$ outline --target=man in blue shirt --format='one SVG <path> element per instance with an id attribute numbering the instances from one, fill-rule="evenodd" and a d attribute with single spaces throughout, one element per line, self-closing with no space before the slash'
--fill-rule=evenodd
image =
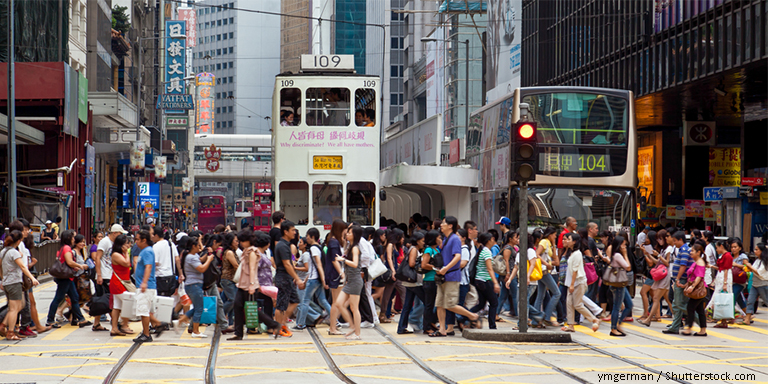
<path id="1" fill-rule="evenodd" d="M 452 216 L 447 216 L 441 223 L 441 231 L 446 239 L 443 243 L 441 254 L 443 258 L 443 267 L 435 273 L 444 276 L 444 283 L 438 284 L 435 302 L 440 326 L 439 330 L 431 335 L 434 337 L 445 337 L 449 333 L 446 329 L 446 310 L 464 316 L 474 323 L 479 319 L 479 315 L 471 312 L 458 304 L 459 300 L 459 291 L 462 271 L 460 266 L 461 258 L 461 242 L 457 233 L 459 227 L 458 220 Z M 452 330 L 453 325 L 452 323 L 449 325 Z"/>
<path id="2" fill-rule="evenodd" d="M 155 328 L 155 332 L 159 335 L 163 331 L 169 328 L 168 323 L 163 323 L 154 317 L 154 302 L 157 295 L 157 289 L 155 275 L 155 257 L 150 232 L 146 230 L 142 230 L 137 233 L 136 240 L 136 244 L 139 249 L 138 258 L 135 269 L 134 280 L 139 287 L 135 296 L 135 309 L 136 315 L 140 316 L 142 321 L 143 332 L 136 338 L 133 341 L 138 343 L 149 342 L 153 341 L 150 332 L 150 321 Z"/>
<path id="3" fill-rule="evenodd" d="M 682 231 L 678 231 L 673 235 L 675 248 L 676 246 L 674 261 L 672 269 L 672 275 L 675 279 L 674 284 L 674 293 L 673 304 L 674 316 L 673 321 L 663 333 L 668 334 L 679 334 L 679 329 L 682 325 L 682 315 L 687 311 L 688 298 L 684 293 L 684 289 L 687 282 L 687 269 L 693 262 L 690 256 L 690 248 L 686 242 L 685 233 Z"/>

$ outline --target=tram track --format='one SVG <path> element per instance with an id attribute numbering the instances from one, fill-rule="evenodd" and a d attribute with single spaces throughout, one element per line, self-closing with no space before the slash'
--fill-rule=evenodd
<path id="1" fill-rule="evenodd" d="M 382 329 L 377 325 L 374 329 L 399 350 L 415 365 L 416 365 L 431 376 L 443 383 L 448 384 L 457 384 L 456 382 L 442 375 L 435 371 L 410 351 L 397 341 L 388 333 Z M 313 341 L 331 370 L 342 382 L 349 384 L 358 384 L 346 375 L 338 366 L 334 361 L 332 356 L 320 338 L 315 328 L 307 328 Z"/>
<path id="2" fill-rule="evenodd" d="M 221 337 L 221 330 L 217 327 L 211 339 L 210 347 L 206 359 L 205 368 L 203 376 L 203 381 L 207 384 L 216 384 L 215 370 L 219 346 Z M 125 366 L 130 361 L 131 357 L 145 344 L 134 342 L 113 367 L 104 379 L 102 384 L 114 384 Z"/>

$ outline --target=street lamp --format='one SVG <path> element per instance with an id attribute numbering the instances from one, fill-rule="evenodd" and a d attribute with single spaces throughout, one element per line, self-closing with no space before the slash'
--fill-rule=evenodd
<path id="1" fill-rule="evenodd" d="M 468 131 L 469 125 L 469 39 L 462 41 L 456 41 L 459 43 L 465 44 L 466 53 L 465 62 L 465 83 L 466 81 L 465 90 L 465 136 Z M 451 40 L 438 39 L 429 37 L 424 37 L 420 39 L 422 43 L 436 42 L 440 41 L 445 42 L 451 42 Z"/>
<path id="2" fill-rule="evenodd" d="M 141 131 L 140 126 L 141 109 L 142 91 L 142 63 L 143 55 L 142 42 L 149 40 L 162 40 L 167 38 L 174 39 L 186 39 L 187 37 L 184 33 L 179 35 L 171 36 L 149 37 L 143 38 L 139 37 L 137 41 L 138 53 L 138 63 L 137 65 L 139 74 L 138 75 L 138 80 L 137 84 L 138 88 L 137 107 L 137 120 L 136 141 L 140 141 L 140 135 Z"/>

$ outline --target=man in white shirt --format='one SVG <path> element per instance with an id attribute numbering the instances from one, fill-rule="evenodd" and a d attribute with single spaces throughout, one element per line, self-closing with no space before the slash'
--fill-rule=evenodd
<path id="1" fill-rule="evenodd" d="M 372 238 L 375 234 L 375 229 L 371 227 L 366 227 L 364 230 L 364 235 L 360 240 L 359 245 L 360 253 L 360 268 L 367 268 L 375 261 L 375 250 L 368 238 Z M 367 298 L 368 304 L 367 311 L 370 315 L 368 318 L 374 321 L 364 321 L 361 323 L 361 327 L 366 328 L 372 328 L 379 322 L 378 317 L 373 315 L 376 307 L 372 295 L 372 282 L 369 278 L 365 282 L 362 294 L 365 296 L 360 298 L 363 299 Z"/>
<path id="2" fill-rule="evenodd" d="M 112 246 L 115 240 L 119 235 L 129 233 L 119 224 L 115 224 L 111 226 L 109 234 L 99 242 L 96 253 L 94 256 L 94 261 L 96 268 L 96 295 L 109 294 L 109 283 L 113 273 L 111 257 L 112 253 Z M 93 331 L 106 331 L 106 329 L 100 325 L 101 317 L 94 317 Z"/>
<path id="3" fill-rule="evenodd" d="M 178 286 L 175 275 L 176 267 L 176 257 L 178 257 L 178 252 L 176 248 L 170 244 L 170 242 L 164 239 L 162 232 L 157 231 L 153 226 L 150 231 L 151 237 L 153 243 L 152 247 L 155 255 L 155 263 L 156 271 L 155 271 L 157 286 L 157 294 L 160 296 L 170 297 L 174 295 Z"/>

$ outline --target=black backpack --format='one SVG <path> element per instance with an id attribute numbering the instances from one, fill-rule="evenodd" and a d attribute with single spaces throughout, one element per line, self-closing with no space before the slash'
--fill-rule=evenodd
<path id="1" fill-rule="evenodd" d="M 214 285 L 218 285 L 221 277 L 222 271 L 222 263 L 220 257 L 214 253 L 210 255 L 213 259 L 207 270 L 203 274 L 203 289 L 206 290 Z"/>

